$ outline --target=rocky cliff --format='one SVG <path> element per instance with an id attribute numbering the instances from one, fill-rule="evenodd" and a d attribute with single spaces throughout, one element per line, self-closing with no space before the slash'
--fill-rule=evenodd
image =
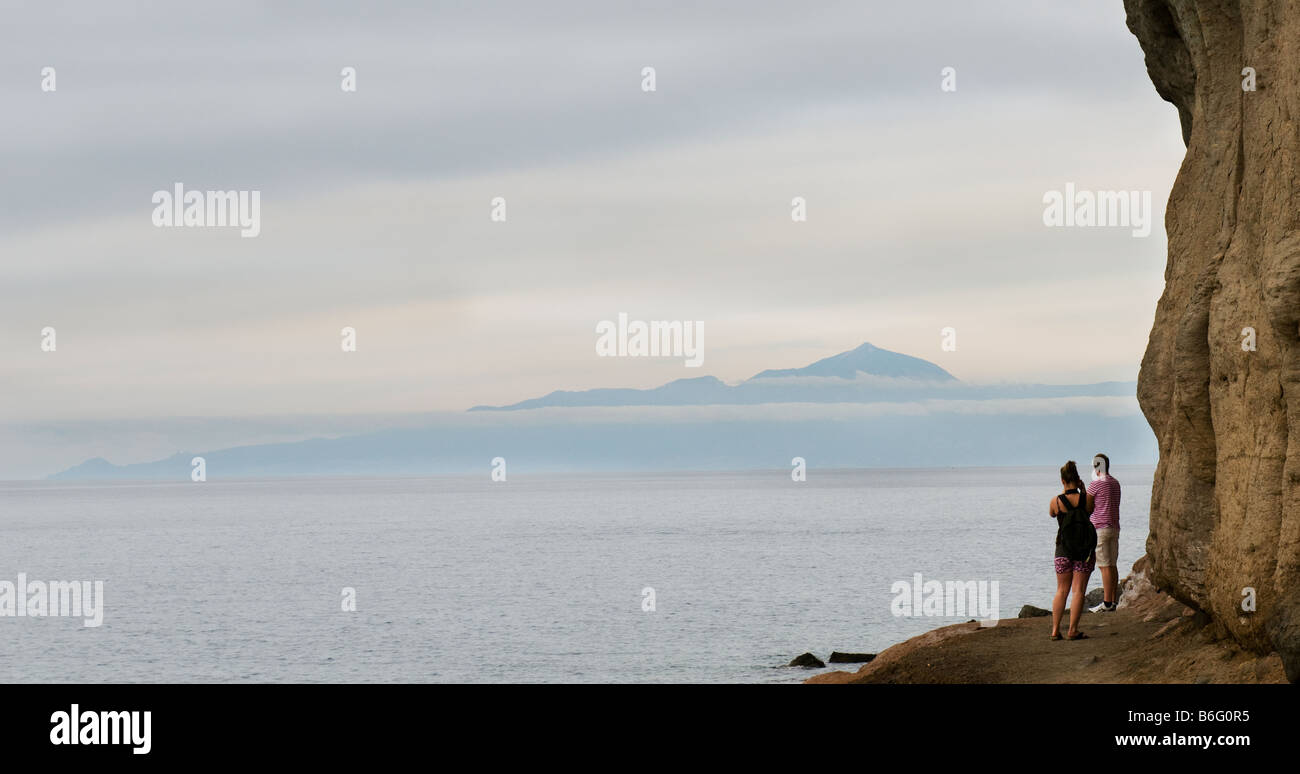
<path id="1" fill-rule="evenodd" d="M 1140 373 L 1137 397 L 1159 441 L 1160 459 L 1153 490 L 1148 547 L 1154 583 L 1189 606 L 1205 612 L 1243 646 L 1258 653 L 1279 652 L 1289 680 L 1300 681 L 1300 231 L 1300 3 L 1293 0 L 1125 0 L 1129 29 L 1138 37 L 1156 91 L 1178 109 L 1187 150 L 1168 203 L 1166 222 L 1169 244 L 1166 280 Z M 1242 609 L 1254 589 L 1255 611 Z"/>

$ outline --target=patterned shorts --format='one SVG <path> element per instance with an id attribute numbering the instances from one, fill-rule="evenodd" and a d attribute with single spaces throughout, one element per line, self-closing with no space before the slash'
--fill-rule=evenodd
<path id="1" fill-rule="evenodd" d="M 1085 561 L 1072 560 L 1067 557 L 1055 557 L 1054 561 L 1055 567 L 1056 574 L 1083 573 L 1088 573 L 1092 572 L 1095 562 L 1095 554 Z"/>

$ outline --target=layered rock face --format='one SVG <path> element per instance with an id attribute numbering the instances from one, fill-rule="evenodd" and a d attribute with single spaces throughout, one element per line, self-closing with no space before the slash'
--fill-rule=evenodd
<path id="1" fill-rule="evenodd" d="M 1166 219 L 1169 247 L 1166 280 L 1139 377 L 1138 400 L 1159 441 L 1160 461 L 1154 484 L 1148 551 L 1153 582 L 1181 601 L 1208 614 L 1249 650 L 1280 653 L 1290 681 L 1300 680 L 1300 231 L 1300 3 L 1295 0 L 1125 0 L 1129 26 L 1145 53 L 1148 72 L 1159 94 L 1178 108 L 1187 152 L 1171 193 Z M 1254 68 L 1255 91 L 1243 90 L 1244 68 Z M 1242 610 L 1247 587 L 1256 593 L 1256 611 Z"/>

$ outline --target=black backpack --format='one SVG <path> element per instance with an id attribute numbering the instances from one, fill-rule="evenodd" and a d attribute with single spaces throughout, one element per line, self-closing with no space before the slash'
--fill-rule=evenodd
<path id="1" fill-rule="evenodd" d="M 1057 515 L 1058 526 L 1057 543 L 1057 556 L 1064 556 L 1075 561 L 1087 561 L 1092 555 L 1096 547 L 1097 535 L 1087 513 L 1087 493 L 1080 487 L 1078 505 L 1071 505 L 1066 494 L 1058 495 L 1060 509 Z"/>

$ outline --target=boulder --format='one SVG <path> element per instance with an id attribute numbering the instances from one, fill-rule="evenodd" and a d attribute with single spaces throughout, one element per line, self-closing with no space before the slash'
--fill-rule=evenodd
<path id="1" fill-rule="evenodd" d="M 791 661 L 788 666 L 794 667 L 815 668 L 823 668 L 827 665 L 811 653 L 804 653 Z"/>
<path id="2" fill-rule="evenodd" d="M 829 656 L 829 663 L 867 663 L 873 660 L 876 654 L 858 653 L 847 653 L 835 651 Z"/>
<path id="3" fill-rule="evenodd" d="M 1024 605 L 1017 616 L 1017 618 L 1027 618 L 1049 616 L 1053 613 L 1049 610 L 1029 605 Z"/>
<path id="4" fill-rule="evenodd" d="M 1085 607 L 1090 609 L 1103 603 L 1104 599 L 1104 588 L 1098 586 L 1086 594 L 1085 599 Z M 1127 578 L 1117 583 L 1117 602 L 1123 599 L 1124 591 L 1124 585 L 1128 580 Z"/>
<path id="5" fill-rule="evenodd" d="M 1207 615 L 1243 647 L 1260 654 L 1277 651 L 1292 682 L 1300 681 L 1300 379 L 1300 179 L 1289 163 L 1300 156 L 1300 133 L 1293 130 L 1300 97 L 1300 16 L 1287 4 L 1263 0 L 1124 0 L 1128 27 L 1137 38 L 1157 94 L 1177 107 L 1186 152 L 1165 211 L 1168 253 L 1163 294 L 1159 300 L 1139 376 L 1137 399 L 1158 440 L 1160 459 L 1153 485 L 1147 546 L 1151 584 Z M 1255 611 L 1241 610 L 1246 589 L 1254 590 Z M 1113 467 L 1122 481 L 1123 461 L 1116 459 Z"/>

